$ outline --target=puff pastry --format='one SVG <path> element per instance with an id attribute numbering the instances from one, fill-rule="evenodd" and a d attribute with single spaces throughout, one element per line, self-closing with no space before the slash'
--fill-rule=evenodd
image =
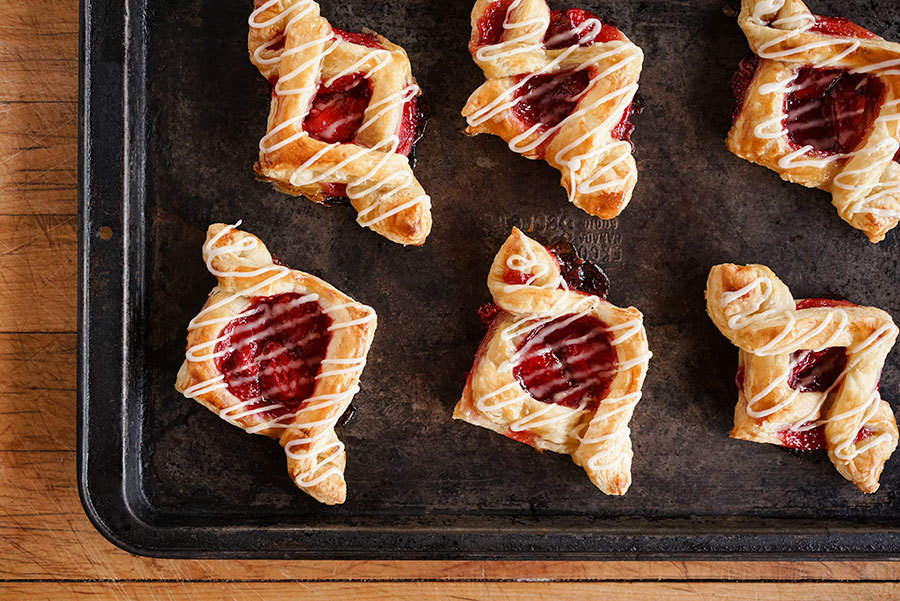
<path id="1" fill-rule="evenodd" d="M 352 33 L 333 28 L 319 13 L 319 5 L 311 0 L 257 0 L 249 21 L 249 49 L 252 62 L 274 86 L 266 134 L 259 143 L 260 155 L 254 169 L 261 178 L 272 182 L 278 190 L 327 204 L 345 198 L 358 212 L 357 223 L 403 245 L 422 245 L 431 229 L 430 199 L 414 175 L 408 157 L 424 123 L 419 114 L 417 100 L 419 93 L 405 50 L 374 32 Z"/>
<path id="2" fill-rule="evenodd" d="M 766 266 L 725 264 L 712 267 L 706 287 L 707 311 L 718 329 L 739 348 L 738 393 L 733 438 L 810 450 L 824 447 L 838 472 L 864 492 L 871 493 L 878 489 L 880 473 L 898 444 L 898 430 L 890 405 L 880 397 L 879 380 L 884 362 L 899 333 L 890 315 L 879 309 L 854 305 L 848 302 L 823 299 L 795 300 L 787 286 Z"/>
<path id="3" fill-rule="evenodd" d="M 487 79 L 470 97 L 461 114 L 467 118 L 466 134 L 492 133 L 504 139 L 514 151 L 530 159 L 543 159 L 562 173 L 561 182 L 571 202 L 588 213 L 608 220 L 617 216 L 629 202 L 638 176 L 630 142 L 632 105 L 644 54 L 617 29 L 584 10 L 551 11 L 544 0 L 477 0 L 471 15 L 472 34 L 468 49 Z"/>
<path id="4" fill-rule="evenodd" d="M 784 180 L 828 191 L 841 218 L 866 234 L 871 242 L 879 242 L 900 220 L 900 112 L 900 44 L 887 41 L 845 19 L 814 15 L 800 0 L 742 0 L 739 22 L 755 55 L 743 61 L 732 83 L 738 104 L 733 125 L 727 139 L 728 148 L 738 156 L 776 171 Z"/>
<path id="5" fill-rule="evenodd" d="M 650 356 L 641 313 L 634 308 L 621 309 L 605 300 L 609 282 L 598 268 L 578 257 L 571 245 L 560 244 L 546 248 L 514 228 L 493 261 L 487 281 L 494 303 L 483 308 L 483 316 L 490 325 L 476 355 L 461 398 L 452 417 L 481 426 L 537 448 L 570 455 L 575 463 L 583 467 L 591 481 L 606 494 L 623 495 L 630 486 L 632 453 L 629 423 L 640 395 Z"/>
<path id="6" fill-rule="evenodd" d="M 376 327 L 375 310 L 357 302 L 315 276 L 286 267 L 272 257 L 264 244 L 255 236 L 227 224 L 210 225 L 202 253 L 208 269 L 218 280 L 203 308 L 188 326 L 186 359 L 177 375 L 176 389 L 247 432 L 265 435 L 279 440 L 286 453 L 288 472 L 297 486 L 320 502 L 331 504 L 343 503 L 346 497 L 344 444 L 338 439 L 334 427 L 359 389 L 359 380 Z"/>

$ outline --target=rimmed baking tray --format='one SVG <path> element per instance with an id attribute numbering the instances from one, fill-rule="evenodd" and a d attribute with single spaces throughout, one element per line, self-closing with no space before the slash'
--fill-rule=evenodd
<path id="1" fill-rule="evenodd" d="M 900 557 L 900 465 L 889 461 L 878 494 L 865 496 L 839 476 L 822 453 L 801 453 L 729 439 L 737 353 L 704 315 L 703 288 L 709 266 L 723 261 L 768 263 L 800 297 L 838 295 L 900 315 L 897 232 L 876 246 L 841 221 L 824 193 L 781 182 L 775 174 L 734 157 L 723 146 L 732 107 L 729 78 L 748 46 L 722 0 L 631 2 L 587 0 L 573 4 L 611 17 L 646 53 L 640 92 L 647 104 L 634 135 L 640 178 L 632 203 L 620 218 L 604 223 L 567 204 L 555 170 L 513 155 L 497 137 L 464 138 L 459 110 L 483 77 L 466 52 L 470 0 L 358 0 L 322 4 L 323 14 L 345 30 L 372 27 L 406 47 L 433 114 L 418 151 L 417 175 L 434 199 L 434 231 L 423 248 L 402 248 L 356 226 L 349 209 L 323 207 L 278 193 L 254 179 L 250 168 L 265 124 L 270 89 L 246 58 L 247 1 L 82 0 L 79 480 L 86 513 L 111 541 L 138 554 L 181 557 L 576 558 L 741 558 Z M 270 440 L 245 434 L 175 392 L 172 385 L 184 352 L 185 328 L 213 284 L 199 256 L 206 225 L 240 219 L 288 264 L 321 276 L 379 311 L 379 326 L 353 422 L 340 430 L 348 451 L 348 502 L 328 508 L 297 491 L 285 475 L 283 451 Z M 536 453 L 526 446 L 449 418 L 482 333 L 475 309 L 489 298 L 484 279 L 493 256 L 514 224 L 544 241 L 567 238 L 604 267 L 612 282 L 611 301 L 643 310 L 654 357 L 631 427 L 635 450 L 633 487 L 623 498 L 604 497 L 567 457 Z M 813 11 L 848 17 L 890 39 L 900 38 L 900 10 L 893 0 L 836 3 L 814 0 Z M 893 352 L 885 368 L 881 391 L 889 401 L 899 398 L 900 352 Z"/>

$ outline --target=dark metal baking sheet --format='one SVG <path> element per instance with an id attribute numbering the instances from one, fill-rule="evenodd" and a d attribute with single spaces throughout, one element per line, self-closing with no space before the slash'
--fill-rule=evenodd
<path id="1" fill-rule="evenodd" d="M 602 558 L 691 557 L 900 557 L 900 459 L 888 462 L 878 494 L 864 496 L 837 474 L 823 453 L 802 454 L 726 438 L 733 412 L 736 352 L 704 315 L 703 288 L 708 268 L 721 261 L 768 263 L 799 296 L 838 295 L 900 315 L 897 232 L 875 247 L 839 219 L 826 194 L 781 182 L 775 174 L 730 155 L 723 144 L 732 108 L 729 78 L 748 46 L 722 0 L 650 1 L 581 0 L 573 4 L 611 18 L 646 52 L 640 92 L 647 105 L 634 134 L 640 177 L 631 206 L 614 222 L 593 219 L 567 203 L 554 169 L 513 155 L 497 137 L 465 138 L 459 110 L 483 77 L 466 52 L 471 0 L 322 0 L 322 13 L 343 29 L 374 28 L 405 47 L 434 114 L 418 152 L 417 175 L 434 199 L 434 229 L 424 248 L 402 248 L 356 226 L 350 210 L 324 207 L 283 195 L 254 180 L 250 167 L 265 124 L 270 89 L 247 59 L 246 34 L 249 3 L 242 0 L 82 0 L 80 484 L 86 512 L 105 536 L 126 549 L 148 555 L 192 557 Z M 635 450 L 633 487 L 622 499 L 601 495 L 568 457 L 544 453 L 449 418 L 482 333 L 475 309 L 488 298 L 485 281 L 491 259 L 513 225 L 530 229 L 539 240 L 569 239 L 605 268 L 612 281 L 611 301 L 643 310 L 654 357 L 631 427 Z M 319 275 L 379 311 L 379 328 L 357 398 L 357 419 L 340 431 L 348 451 L 348 502 L 326 508 L 297 490 L 285 475 L 283 451 L 270 440 L 245 434 L 174 391 L 173 381 L 184 352 L 185 328 L 213 284 L 199 255 L 205 229 L 210 222 L 241 220 L 290 265 Z M 814 11 L 849 17 L 890 39 L 900 38 L 900 13 L 894 0 L 812 1 Z M 885 368 L 881 391 L 889 401 L 899 399 L 900 353 L 894 351 Z M 103 225 L 113 229 L 109 239 L 98 234 Z"/>

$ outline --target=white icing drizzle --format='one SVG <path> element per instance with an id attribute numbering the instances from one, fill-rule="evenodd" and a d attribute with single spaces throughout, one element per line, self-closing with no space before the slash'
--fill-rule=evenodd
<path id="1" fill-rule="evenodd" d="M 885 164 L 891 162 L 899 146 L 896 140 L 888 139 L 871 148 L 863 147 L 853 152 L 816 156 L 813 145 L 805 145 L 779 158 L 779 169 L 786 170 L 809 167 L 817 169 L 826 167 L 832 163 L 849 159 L 860 154 L 884 154 L 883 158 L 870 160 L 865 168 L 842 171 L 834 180 L 835 187 L 855 194 L 854 201 L 841 210 L 842 217 L 849 221 L 856 214 L 866 214 L 900 220 L 900 210 L 872 207 L 880 199 L 900 193 L 900 179 L 871 183 L 853 184 L 846 179 L 857 175 L 866 181 L 865 172 L 884 172 Z M 824 60 L 812 63 L 812 67 L 819 69 L 830 67 L 860 48 L 862 40 L 854 38 L 828 38 L 780 51 L 769 51 L 774 47 L 798 35 L 809 31 L 816 23 L 816 17 L 810 13 L 803 13 L 766 22 L 763 17 L 778 11 L 784 4 L 783 0 L 769 0 L 756 3 L 751 19 L 757 26 L 787 27 L 782 35 L 762 44 L 756 52 L 761 59 L 779 60 L 819 48 L 834 46 L 846 46 L 842 50 Z M 789 131 L 783 124 L 783 116 L 778 116 L 757 125 L 754 129 L 755 137 L 766 140 L 787 137 Z M 798 73 L 795 69 L 785 79 L 759 86 L 759 94 L 788 94 L 798 89 L 793 83 Z M 891 69 L 900 65 L 900 58 L 852 69 L 851 71 L 864 74 L 874 72 L 881 76 L 900 75 L 900 69 Z M 883 102 L 872 126 L 900 119 L 900 98 Z M 893 146 L 893 152 L 888 153 L 886 145 Z"/>
<path id="2" fill-rule="evenodd" d="M 804 13 L 778 19 L 768 23 L 756 18 L 756 24 L 763 26 L 769 25 L 777 29 L 783 26 L 790 26 L 783 35 L 775 38 L 761 45 L 756 53 L 762 58 L 772 60 L 777 60 L 819 48 L 834 46 L 847 45 L 846 49 L 827 59 L 813 64 L 814 68 L 823 68 L 829 66 L 839 61 L 859 48 L 861 44 L 860 40 L 855 38 L 837 38 L 821 40 L 780 51 L 769 51 L 769 49 L 802 33 L 809 31 L 816 23 L 815 16 L 809 13 Z"/>
<path id="3" fill-rule="evenodd" d="M 333 425 L 342 417 L 339 413 L 318 421 L 303 421 L 303 416 L 315 410 L 326 409 L 349 402 L 359 389 L 357 384 L 348 390 L 333 394 L 314 395 L 304 400 L 298 409 L 275 417 L 265 418 L 254 426 L 245 427 L 239 423 L 243 418 L 262 415 L 285 407 L 282 403 L 269 401 L 263 396 L 237 403 L 220 411 L 219 417 L 253 434 L 264 430 L 295 428 L 303 431 L 318 426 L 326 426 L 313 437 L 292 439 L 285 447 L 286 454 L 293 459 L 315 458 L 327 453 L 325 457 L 318 459 L 310 469 L 296 476 L 295 483 L 302 488 L 314 486 L 335 474 L 343 478 L 342 471 L 333 463 L 341 456 L 344 446 L 338 439 L 327 443 L 324 439 L 332 433 Z M 188 325 L 189 332 L 205 326 L 227 324 L 237 319 L 250 317 L 259 312 L 258 308 L 245 310 L 237 314 L 203 320 L 204 316 L 236 301 L 252 298 L 254 292 L 265 288 L 291 273 L 288 267 L 274 264 L 263 266 L 253 270 L 224 272 L 213 267 L 214 260 L 219 256 L 253 250 L 259 245 L 256 238 L 247 236 L 231 244 L 218 244 L 222 237 L 240 225 L 239 221 L 224 228 L 204 244 L 207 269 L 215 276 L 225 278 L 251 278 L 271 274 L 259 283 L 241 290 L 202 309 Z M 365 356 L 335 359 L 323 358 L 315 380 L 361 372 L 366 364 Z M 352 306 L 367 311 L 365 316 L 353 320 L 333 321 L 328 328 L 329 332 L 366 323 L 374 319 L 374 311 L 367 306 L 354 303 L 345 303 L 321 308 L 321 312 L 328 315 Z M 187 362 L 204 362 L 223 355 L 228 351 L 208 352 L 226 338 L 221 335 L 211 341 L 195 344 L 187 349 L 186 358 Z M 212 391 L 229 388 L 222 373 L 184 389 L 183 394 L 191 398 L 198 398 Z M 319 294 L 311 293 L 299 296 L 284 307 L 275 309 L 272 317 L 308 302 L 319 302 Z M 297 321 L 279 322 L 249 337 L 245 343 L 260 340 L 280 329 L 297 325 Z M 251 321 L 235 328 L 234 333 L 251 331 L 258 322 Z M 295 452 L 296 446 L 312 444 L 306 453 Z M 315 475 L 322 467 L 328 467 L 320 475 Z M 257 359 L 271 358 L 275 355 L 261 356 Z M 217 286 L 212 293 L 220 290 Z"/>
<path id="4" fill-rule="evenodd" d="M 821 344 L 808 350 L 815 352 L 832 347 L 848 329 L 850 324 L 847 312 L 838 307 L 833 307 L 819 325 L 812 327 L 779 348 L 778 344 L 790 335 L 796 323 L 795 311 L 778 311 L 770 309 L 757 313 L 762 305 L 772 294 L 772 282 L 767 276 L 759 276 L 739 290 L 722 292 L 720 302 L 722 308 L 758 288 L 761 292 L 746 308 L 728 319 L 728 327 L 734 330 L 740 330 L 770 318 L 781 317 L 787 319 L 783 330 L 768 343 L 752 352 L 758 356 L 770 356 L 784 353 L 784 349 L 796 346 L 820 334 L 837 319 L 837 324 L 833 334 Z M 867 401 L 850 411 L 823 419 L 818 419 L 822 407 L 831 393 L 837 390 L 845 378 L 867 355 L 876 350 L 875 344 L 884 337 L 896 335 L 897 327 L 891 323 L 886 323 L 876 330 L 866 339 L 848 347 L 847 352 L 850 360 L 831 386 L 822 392 L 804 392 L 808 395 L 819 395 L 816 404 L 808 413 L 793 423 L 789 429 L 798 432 L 808 431 L 832 421 L 838 421 L 865 411 L 865 415 L 858 430 L 835 449 L 835 455 L 841 459 L 849 461 L 869 448 L 891 439 L 890 433 L 882 433 L 873 440 L 848 453 L 847 449 L 853 445 L 856 437 L 875 412 L 881 399 L 876 383 Z M 754 407 L 777 387 L 787 381 L 794 368 L 804 357 L 798 356 L 796 361 L 792 361 L 785 372 L 779 375 L 753 396 L 747 399 L 746 412 L 750 417 L 757 419 L 769 416 L 792 404 L 801 392 L 797 389 L 770 409 L 760 410 Z"/>
<path id="5" fill-rule="evenodd" d="M 567 302 L 566 295 L 561 295 L 545 313 L 524 315 L 500 331 L 501 339 L 511 344 L 542 327 L 540 334 L 525 342 L 513 355 L 498 366 L 498 372 L 509 373 L 523 360 L 527 358 L 530 350 L 543 342 L 546 336 L 591 313 L 602 301 L 598 296 L 585 296 L 561 317 L 563 305 Z M 505 293 L 528 286 L 551 290 L 569 291 L 569 286 L 561 275 L 540 286 L 534 282 L 545 275 L 549 269 L 537 257 L 530 245 L 525 245 L 524 255 L 514 254 L 507 259 L 506 268 L 526 274 L 526 283 L 504 286 Z M 519 432 L 567 420 L 574 414 L 585 410 L 587 401 L 583 401 L 578 408 L 572 408 L 554 403 L 543 403 L 542 407 L 509 424 L 509 431 Z M 512 382 L 479 397 L 475 402 L 477 410 L 482 413 L 497 411 L 533 397 L 514 377 Z M 575 372 L 573 376 L 586 377 L 581 384 L 554 395 L 556 402 L 593 385 L 601 377 L 613 377 L 617 374 L 649 362 L 653 354 L 649 352 L 625 361 L 618 361 L 614 370 L 595 369 L 588 373 Z M 636 405 L 641 397 L 641 391 L 617 397 L 608 396 L 602 399 L 591 422 L 605 419 Z M 639 333 L 642 329 L 641 320 L 636 318 L 620 324 L 606 327 L 605 332 L 618 333 L 609 343 L 614 347 Z M 592 469 L 605 469 L 613 467 L 625 457 L 618 455 L 609 463 L 603 463 L 601 455 L 608 453 L 608 448 L 587 460 Z M 613 432 L 600 438 L 580 439 L 586 443 L 594 443 L 630 434 L 627 424 L 623 424 Z M 595 330 L 582 337 L 565 341 L 566 345 L 582 342 L 602 334 L 604 330 Z M 516 395 L 502 401 L 501 396 L 510 390 L 517 391 Z M 569 411 L 559 410 L 548 416 L 556 406 Z M 554 381 L 547 385 L 552 387 L 560 383 Z"/>
<path id="6" fill-rule="evenodd" d="M 595 419 L 606 419 L 615 415 L 631 409 L 638 403 L 641 397 L 641 391 L 624 395 L 613 400 L 605 399 L 598 409 Z M 627 457 L 618 451 L 618 445 L 610 445 L 587 459 L 586 465 L 589 469 L 598 471 L 613 468 Z M 607 434 L 589 437 L 585 436 L 580 438 L 582 444 L 595 444 L 612 440 L 618 440 L 623 441 L 629 437 L 631 432 L 627 424 L 623 425 Z M 645 360 L 650 360 L 649 352 Z"/>
<path id="7" fill-rule="evenodd" d="M 536 32 L 545 31 L 549 25 L 549 16 L 542 15 L 515 23 L 509 23 L 510 14 L 520 5 L 522 0 L 514 0 L 508 8 L 502 25 L 504 32 L 512 32 L 514 30 L 524 30 L 517 34 L 510 35 L 506 41 L 501 40 L 498 44 L 480 46 L 475 54 L 475 58 L 480 61 L 490 61 L 543 49 L 543 45 L 541 41 L 523 44 L 517 48 L 509 48 L 512 46 L 516 46 L 534 37 Z"/>
<path id="8" fill-rule="evenodd" d="M 604 141 L 600 135 L 613 129 L 624 113 L 638 88 L 636 83 L 612 91 L 588 105 L 579 107 L 557 124 L 543 131 L 530 142 L 525 141 L 543 126 L 539 122 L 511 139 L 508 144 L 510 149 L 520 154 L 532 151 L 551 138 L 566 125 L 574 122 L 603 104 L 619 98 L 619 104 L 609 117 L 557 151 L 553 158 L 556 163 L 570 170 L 569 201 L 573 201 L 577 193 L 588 194 L 610 188 L 616 188 L 626 184 L 625 177 L 598 184 L 594 183 L 603 176 L 611 172 L 631 154 L 631 143 L 610 137 Z M 584 43 L 591 44 L 605 25 L 596 18 L 587 19 L 571 31 L 548 39 L 546 45 L 538 35 L 532 43 L 520 44 L 535 36 L 533 26 L 538 25 L 541 33 L 549 27 L 549 17 L 543 16 L 516 23 L 510 23 L 510 16 L 522 0 L 514 0 L 507 9 L 503 25 L 504 32 L 520 29 L 525 31 L 492 45 L 484 45 L 475 52 L 476 59 L 483 61 L 500 60 L 517 54 L 541 50 L 561 37 L 576 36 L 580 42 L 566 48 L 558 56 L 536 71 L 527 75 L 492 101 L 466 118 L 469 126 L 477 126 L 510 109 L 526 98 L 527 94 L 517 97 L 516 93 L 534 77 L 550 73 Z M 609 76 L 639 58 L 633 53 L 629 53 L 602 72 L 592 73 L 587 86 L 579 95 L 570 99 L 577 104 L 593 87 L 596 82 Z M 616 156 L 599 170 L 583 180 L 578 180 L 577 170 L 585 160 L 611 151 Z M 592 67 L 602 61 L 629 49 L 625 43 L 588 58 L 570 72 L 575 73 Z M 591 150 L 579 154 L 575 152 L 581 144 L 595 137 Z"/>
<path id="9" fill-rule="evenodd" d="M 355 152 L 339 163 L 317 175 L 312 169 L 317 161 L 336 148 L 348 145 L 338 142 L 327 144 L 293 172 L 288 180 L 294 187 L 349 179 L 345 193 L 350 200 L 356 200 L 377 191 L 381 196 L 368 207 L 358 213 L 357 222 L 364 227 L 370 227 L 400 212 L 420 204 L 430 209 L 431 201 L 427 194 L 420 194 L 388 211 L 377 214 L 383 203 L 413 185 L 414 179 L 411 172 L 398 171 L 381 180 L 376 179 L 378 172 L 396 151 L 400 144 L 399 136 L 396 132 L 369 148 L 353 144 Z M 279 78 L 274 88 L 276 96 L 303 94 L 315 95 L 319 85 L 293 88 L 287 88 L 288 82 L 310 69 L 317 69 L 324 57 L 334 51 L 341 42 L 331 29 L 326 36 L 305 42 L 288 50 L 273 58 L 262 59 L 262 52 L 275 43 L 277 38 L 254 50 L 254 59 L 263 64 L 279 64 L 282 58 L 327 42 L 323 51 Z M 310 135 L 303 128 L 305 114 L 285 119 L 276 125 L 260 140 L 259 147 L 261 153 L 270 153 Z M 257 23 L 257 17 L 276 4 L 279 0 L 268 0 L 251 13 L 248 22 L 251 28 L 263 29 L 274 25 L 296 10 L 284 27 L 284 37 L 292 26 L 314 11 L 316 4 L 313 0 L 301 0 L 289 6 L 277 15 L 261 23 Z M 367 117 L 358 129 L 357 134 L 367 129 L 383 115 L 395 110 L 419 94 L 420 88 L 414 83 L 368 106 L 366 110 Z M 391 62 L 391 52 L 382 48 L 370 48 L 361 59 L 321 83 L 326 87 L 332 85 L 338 78 L 353 73 L 374 59 L 375 65 L 363 74 L 367 80 Z M 378 159 L 370 169 L 360 176 L 354 176 L 342 170 L 357 161 L 363 165 L 370 155 Z M 293 126 L 296 132 L 274 144 L 269 143 L 278 133 Z"/>

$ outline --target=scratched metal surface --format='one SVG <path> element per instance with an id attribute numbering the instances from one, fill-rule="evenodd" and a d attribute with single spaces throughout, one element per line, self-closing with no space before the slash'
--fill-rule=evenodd
<path id="1" fill-rule="evenodd" d="M 406 48 L 433 115 L 418 148 L 417 176 L 434 200 L 434 229 L 424 248 L 402 248 L 356 226 L 351 209 L 327 208 L 281 194 L 254 179 L 251 169 L 268 110 L 269 88 L 248 60 L 246 46 L 247 2 L 150 0 L 148 20 L 147 91 L 150 106 L 147 168 L 149 240 L 146 256 L 146 382 L 141 423 L 132 430 L 140 438 L 141 492 L 156 519 L 180 523 L 265 524 L 365 523 L 367 518 L 413 523 L 424 516 L 453 518 L 464 527 L 468 517 L 499 516 L 512 520 L 670 518 L 731 519 L 836 518 L 841 523 L 900 519 L 900 459 L 889 461 L 878 494 L 865 497 L 837 474 L 823 453 L 801 454 L 727 438 L 735 399 L 736 352 L 704 315 L 703 289 L 709 266 L 724 261 L 766 263 L 788 283 L 797 297 L 838 295 L 900 315 L 897 232 L 876 247 L 840 220 L 825 193 L 784 183 L 773 173 L 730 155 L 724 144 L 732 107 L 728 81 L 748 45 L 722 0 L 638 1 L 589 0 L 575 3 L 615 22 L 646 54 L 639 92 L 647 104 L 633 135 L 640 178 L 631 204 L 618 219 L 604 223 L 569 205 L 553 168 L 515 156 L 498 137 L 463 137 L 459 111 L 483 77 L 467 53 L 470 1 L 376 0 L 323 3 L 323 13 L 334 25 L 351 30 L 372 27 Z M 638 307 L 645 315 L 653 360 L 631 427 L 634 445 L 633 486 L 624 498 L 604 497 L 566 456 L 544 453 L 449 418 L 483 332 L 475 309 L 490 298 L 484 282 L 491 260 L 513 225 L 532 231 L 538 240 L 568 239 L 605 269 L 611 280 L 611 302 Z M 340 507 L 324 507 L 295 489 L 286 475 L 283 452 L 274 441 L 245 434 L 174 391 L 172 385 L 184 352 L 185 328 L 213 285 L 199 254 L 207 224 L 240 220 L 289 265 L 320 276 L 378 311 L 379 327 L 356 400 L 357 418 L 338 433 L 347 445 L 348 502 Z M 900 38 L 900 15 L 894 0 L 815 2 L 815 12 L 844 15 L 890 39 Z M 899 400 L 900 352 L 892 352 L 880 387 L 886 400 Z"/>

